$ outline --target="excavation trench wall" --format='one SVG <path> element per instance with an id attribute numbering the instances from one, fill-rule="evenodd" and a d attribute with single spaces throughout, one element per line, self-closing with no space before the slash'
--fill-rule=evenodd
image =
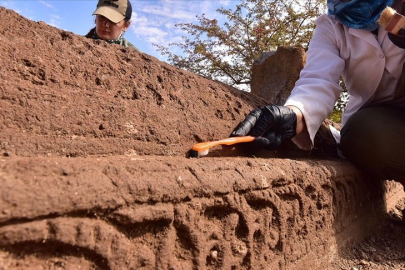
<path id="1" fill-rule="evenodd" d="M 382 212 L 381 195 L 378 188 L 370 184 L 352 165 L 339 161 L 291 160 L 287 159 L 223 158 L 188 159 L 153 156 L 135 157 L 123 156 L 104 158 L 21 158 L 1 159 L 0 176 L 2 192 L 0 215 L 0 244 L 5 261 L 11 263 L 15 260 L 28 260 L 29 265 L 40 265 L 52 259 L 63 259 L 65 264 L 90 264 L 100 268 L 119 269 L 304 269 L 323 267 L 332 262 L 340 252 L 366 235 L 375 224 L 378 216 L 370 213 Z"/>
<path id="2" fill-rule="evenodd" d="M 336 156 L 329 136 L 323 125 L 317 138 L 317 146 L 312 152 L 302 152 L 287 144 L 276 152 L 250 153 L 246 147 L 214 147 L 207 157 L 191 158 L 186 154 L 194 143 L 225 138 L 250 110 L 268 103 L 264 99 L 176 68 L 145 54 L 101 41 L 92 40 L 37 22 L 31 21 L 10 10 L 0 8 L 0 265 L 14 269 L 61 267 L 92 269 L 315 269 L 330 264 L 349 247 L 371 232 L 397 189 L 395 185 L 390 187 L 387 199 L 381 184 L 370 180 L 352 165 Z"/>

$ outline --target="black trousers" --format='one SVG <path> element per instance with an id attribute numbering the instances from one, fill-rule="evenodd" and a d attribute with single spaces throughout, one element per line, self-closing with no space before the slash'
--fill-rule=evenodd
<path id="1" fill-rule="evenodd" d="M 364 170 L 372 176 L 382 180 L 395 180 L 405 185 L 405 108 L 390 106 L 376 106 L 362 109 L 353 114 L 341 130 L 341 137 L 340 148 L 347 159 Z"/>

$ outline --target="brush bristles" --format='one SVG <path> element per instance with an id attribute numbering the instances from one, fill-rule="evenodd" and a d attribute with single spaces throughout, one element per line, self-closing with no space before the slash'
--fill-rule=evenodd
<path id="1" fill-rule="evenodd" d="M 201 151 L 198 152 L 198 157 L 200 157 L 208 155 L 209 151 L 208 148 L 207 150 Z"/>
<path id="2" fill-rule="evenodd" d="M 209 151 L 209 149 L 201 151 L 198 151 L 191 149 L 188 154 L 188 157 L 193 158 L 197 158 L 208 155 Z"/>
<path id="3" fill-rule="evenodd" d="M 378 20 L 377 19 L 378 24 L 384 27 L 386 27 L 389 22 L 395 14 L 396 12 L 395 10 L 390 7 L 386 7 L 382 12 Z"/>

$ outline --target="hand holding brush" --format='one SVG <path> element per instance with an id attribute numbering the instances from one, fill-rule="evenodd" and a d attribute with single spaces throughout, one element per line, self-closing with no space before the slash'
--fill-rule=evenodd
<path id="1" fill-rule="evenodd" d="M 257 138 L 252 142 L 252 146 L 263 149 L 270 150 L 274 150 L 280 147 L 283 141 L 290 139 L 296 135 L 297 123 L 297 114 L 291 109 L 285 106 L 270 105 L 256 109 L 250 112 L 246 117 L 231 133 L 231 137 L 251 135 Z"/>
<path id="2" fill-rule="evenodd" d="M 250 112 L 246 117 L 232 132 L 230 138 L 218 141 L 201 143 L 194 145 L 190 155 L 194 157 L 200 157 L 208 154 L 208 149 L 213 146 L 222 144 L 231 145 L 236 143 L 247 142 L 249 143 L 249 148 L 259 150 L 263 149 L 270 150 L 276 150 L 285 140 L 290 139 L 296 135 L 297 121 L 297 116 L 293 110 L 284 106 L 269 105 L 264 107 L 256 109 Z"/>
<path id="3" fill-rule="evenodd" d="M 400 48 L 405 49 L 405 17 L 397 12 L 397 11 L 390 7 L 386 7 L 382 12 L 377 22 L 388 32 L 388 36 L 391 41 Z"/>
<path id="4" fill-rule="evenodd" d="M 382 12 L 377 22 L 388 32 L 398 36 L 405 36 L 405 17 L 402 15 L 398 13 L 394 9 L 390 7 L 386 7 Z"/>

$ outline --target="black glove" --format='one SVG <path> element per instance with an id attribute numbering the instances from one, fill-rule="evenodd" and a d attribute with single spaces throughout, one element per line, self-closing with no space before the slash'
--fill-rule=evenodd
<path id="1" fill-rule="evenodd" d="M 293 138 L 296 134 L 297 117 L 294 111 L 289 108 L 284 106 L 269 105 L 264 107 L 256 109 L 250 112 L 246 117 L 231 133 L 231 137 L 250 135 L 256 137 L 257 137 L 251 144 L 255 147 L 269 150 L 273 150 L 279 147 L 283 141 Z"/>
<path id="2" fill-rule="evenodd" d="M 393 33 L 388 33 L 388 36 L 392 43 L 393 43 L 400 48 L 405 49 L 405 28 L 403 28 L 399 30 L 398 35 L 392 34 Z"/>

